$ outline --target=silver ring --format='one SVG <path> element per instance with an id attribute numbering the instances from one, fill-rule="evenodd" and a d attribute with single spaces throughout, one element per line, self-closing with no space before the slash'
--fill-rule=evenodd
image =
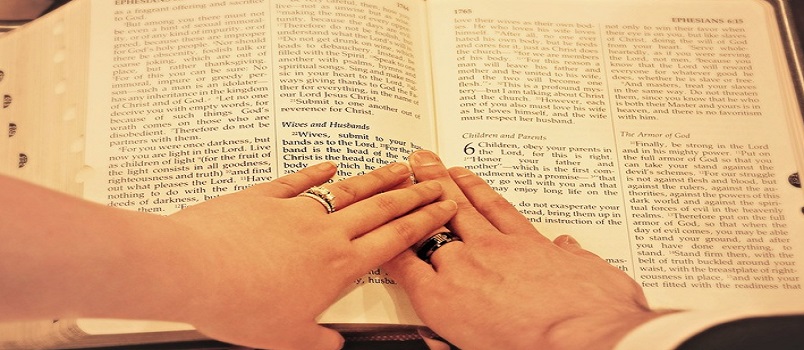
<path id="1" fill-rule="evenodd" d="M 335 196 L 327 189 L 321 186 L 315 186 L 310 188 L 304 192 L 298 195 L 299 196 L 309 197 L 314 199 L 323 205 L 327 211 L 327 213 L 333 213 L 336 209 L 334 199 L 335 201 Z"/>
<path id="2" fill-rule="evenodd" d="M 462 241 L 459 236 L 449 231 L 440 232 L 432 236 L 423 242 L 419 247 L 416 252 L 417 256 L 425 262 L 430 263 L 430 259 L 433 253 L 438 249 L 444 245 L 451 242 L 456 241 Z"/>

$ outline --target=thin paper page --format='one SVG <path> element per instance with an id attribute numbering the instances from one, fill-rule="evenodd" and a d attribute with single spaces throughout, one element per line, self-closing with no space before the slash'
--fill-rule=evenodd
<path id="1" fill-rule="evenodd" d="M 573 234 L 583 245 L 633 276 L 646 290 L 654 306 L 684 308 L 716 305 L 757 306 L 780 302 L 791 308 L 789 300 L 803 300 L 801 289 L 802 192 L 788 183 L 788 177 L 796 171 L 795 143 L 787 127 L 789 120 L 801 120 L 783 89 L 792 89 L 789 74 L 769 41 L 779 39 L 763 1 L 507 1 L 491 3 L 480 1 L 431 1 L 433 36 L 439 147 L 447 163 L 467 165 L 490 182 L 547 235 Z"/>
<path id="2" fill-rule="evenodd" d="M 86 198 L 108 205 L 164 215 L 196 203 L 284 175 L 316 163 L 331 161 L 338 163 L 338 179 L 361 174 L 404 157 L 415 149 L 435 147 L 424 10 L 422 2 L 366 1 L 333 4 L 310 1 L 225 2 L 208 0 L 173 3 L 121 4 L 103 1 L 93 2 L 92 55 L 88 141 L 87 164 L 94 172 L 86 183 Z M 393 284 L 369 274 L 354 283 L 361 288 L 344 296 L 336 308 L 344 312 L 331 317 L 323 316 L 322 322 L 418 323 L 413 314 L 399 316 L 387 310 L 397 304 Z"/>

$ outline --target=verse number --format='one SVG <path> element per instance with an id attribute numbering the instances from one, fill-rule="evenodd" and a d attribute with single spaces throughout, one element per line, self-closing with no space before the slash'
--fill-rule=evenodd
<path id="1" fill-rule="evenodd" d="M 474 154 L 476 150 L 474 147 L 472 142 L 471 142 L 467 144 L 466 144 L 463 150 L 466 155 L 470 155 Z"/>

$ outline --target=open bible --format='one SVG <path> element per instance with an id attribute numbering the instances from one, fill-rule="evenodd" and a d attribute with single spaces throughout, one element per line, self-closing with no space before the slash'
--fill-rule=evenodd
<path id="1" fill-rule="evenodd" d="M 107 205 L 157 214 L 169 214 L 190 205 L 289 173 L 316 162 L 333 161 L 339 165 L 338 178 L 359 174 L 423 148 L 436 150 L 448 165 L 468 167 L 488 181 L 548 236 L 571 233 L 587 248 L 633 276 L 655 308 L 696 309 L 716 307 L 803 310 L 804 196 L 797 178 L 804 161 L 800 58 L 786 1 L 740 0 L 494 0 L 199 0 L 193 1 L 75 0 L 54 12 L 0 38 L 0 121 L 8 127 L 8 136 L 0 138 L 0 172 Z M 201 339 L 189 325 L 145 321 L 78 319 L 0 326 L 1 347 L 65 347 Z M 379 268 L 362 277 L 318 321 L 343 330 L 359 331 L 421 324 L 400 288 Z"/>

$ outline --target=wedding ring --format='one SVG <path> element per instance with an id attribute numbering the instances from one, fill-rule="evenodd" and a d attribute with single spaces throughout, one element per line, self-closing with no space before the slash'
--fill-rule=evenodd
<path id="1" fill-rule="evenodd" d="M 334 195 L 327 189 L 321 186 L 315 186 L 298 195 L 301 196 L 308 197 L 314 199 L 323 205 L 327 211 L 327 213 L 333 213 L 336 209 L 334 201 L 335 199 Z"/>
<path id="2" fill-rule="evenodd" d="M 444 245 L 451 242 L 456 241 L 461 241 L 461 238 L 457 235 L 448 231 L 444 231 L 446 232 L 441 232 L 434 235 L 429 238 L 422 243 L 417 250 L 417 256 L 425 262 L 430 263 L 430 258 L 435 251 Z"/>

